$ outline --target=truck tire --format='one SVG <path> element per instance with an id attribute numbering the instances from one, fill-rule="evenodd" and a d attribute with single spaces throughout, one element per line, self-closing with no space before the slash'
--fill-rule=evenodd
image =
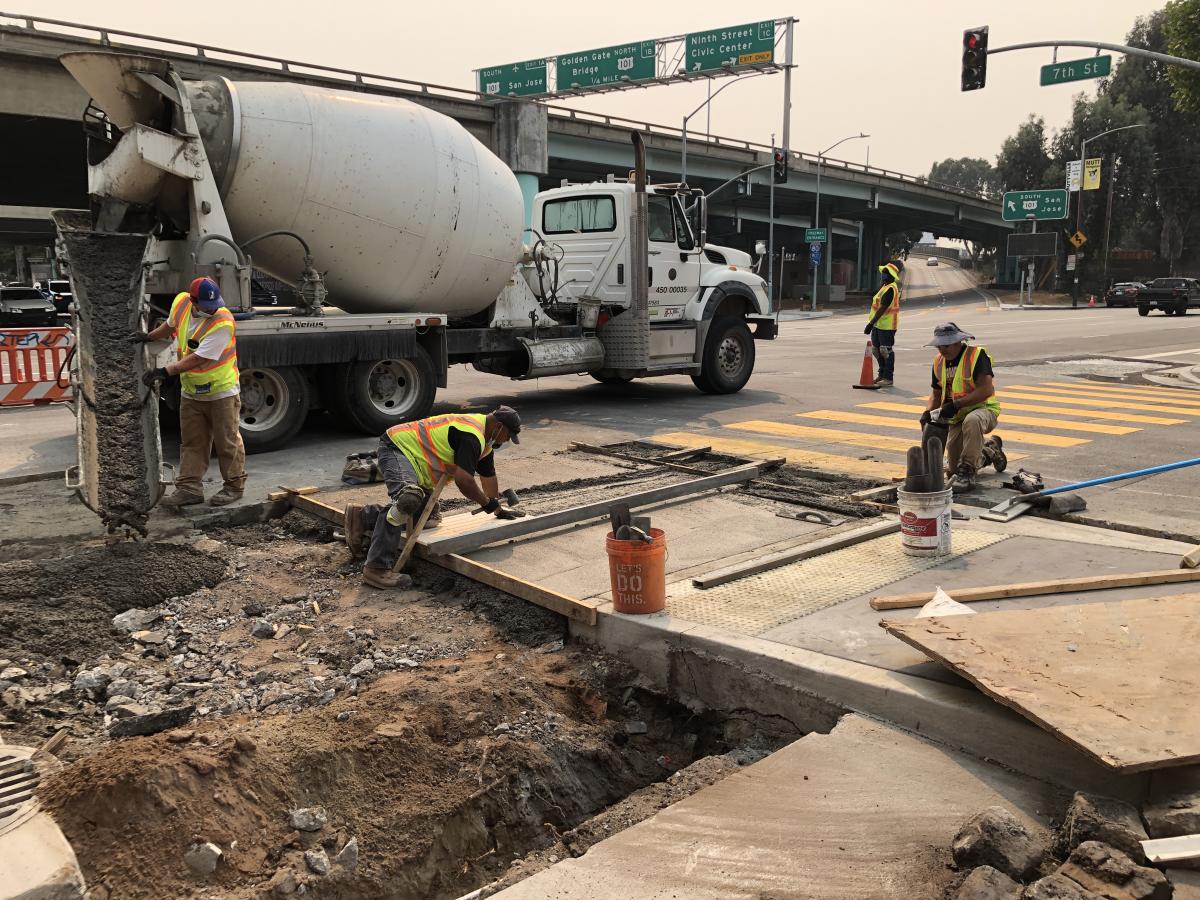
<path id="1" fill-rule="evenodd" d="M 693 382 L 702 392 L 710 394 L 725 394 L 736 393 L 747 383 L 753 371 L 755 360 L 754 340 L 744 320 L 737 317 L 723 317 L 712 321 L 706 338 L 702 357 L 701 374 L 692 377 Z"/>
<path id="2" fill-rule="evenodd" d="M 1148 305 L 1143 305 L 1139 304 L 1137 310 L 1138 308 L 1138 315 L 1144 317 L 1149 315 L 1150 309 Z"/>
<path id="3" fill-rule="evenodd" d="M 240 373 L 241 401 L 241 432 L 246 453 L 267 452 L 281 448 L 291 440 L 304 424 L 310 407 L 311 393 L 309 383 L 303 373 L 296 367 L 242 369 Z"/>
<path id="4" fill-rule="evenodd" d="M 335 383 L 340 406 L 355 428 L 366 434 L 379 435 L 394 425 L 428 416 L 434 403 L 436 382 L 433 364 L 424 349 L 418 346 L 414 357 L 406 359 L 392 359 L 357 362 L 345 367 L 344 376 Z"/>
<path id="5" fill-rule="evenodd" d="M 1176 306 L 1175 311 L 1175 315 L 1183 317 L 1187 315 L 1188 305 L 1186 301 L 1181 301 Z"/>

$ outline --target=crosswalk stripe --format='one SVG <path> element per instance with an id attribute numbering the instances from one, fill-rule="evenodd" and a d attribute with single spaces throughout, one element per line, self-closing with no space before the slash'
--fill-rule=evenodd
<path id="1" fill-rule="evenodd" d="M 1006 400 L 1002 405 L 1002 418 L 1009 411 L 1036 412 L 1048 414 L 1144 424 L 1169 425 L 1185 424 L 1187 420 L 1128 413 L 1119 413 L 1085 409 L 1073 409 L 1058 406 L 1013 402 Z M 902 412 L 915 412 L 918 416 L 925 406 L 883 402 L 859 404 L 859 407 Z M 1037 398 L 1049 401 L 1050 398 Z"/>
<path id="2" fill-rule="evenodd" d="M 686 432 L 676 432 L 655 435 L 652 441 L 689 447 L 710 446 L 714 451 L 758 458 L 784 457 L 789 463 L 827 471 L 883 480 L 904 477 L 906 473 L 904 465 L 885 461 L 862 460 L 849 456 L 812 451 L 758 441 L 717 436 L 711 433 L 697 434 Z"/>
<path id="3" fill-rule="evenodd" d="M 1065 422 L 1060 419 L 1047 419 L 1027 416 L 1013 415 L 1003 412 L 1002 417 L 1002 424 L 1010 424 L 1041 426 L 1062 430 L 1096 434 L 1123 435 L 1140 431 L 1140 428 L 1092 423 Z M 819 410 L 795 414 L 802 417 L 868 425 L 878 425 L 884 427 L 899 427 L 911 430 L 920 428 L 918 421 L 907 419 L 901 419 L 835 410 Z"/>
<path id="4" fill-rule="evenodd" d="M 910 440 L 829 428 L 819 428 L 764 421 L 751 421 L 734 424 L 728 427 L 808 440 L 829 441 L 851 445 L 906 451 L 914 442 Z M 1089 443 L 1091 439 L 1048 434 L 1035 434 L 1004 429 L 1002 435 L 1015 442 L 1055 447 L 1071 447 Z"/>
<path id="5" fill-rule="evenodd" d="M 1098 407 L 1106 409 L 1124 409 L 1155 413 L 1168 413 L 1178 415 L 1200 416 L 1200 409 L 1194 409 L 1156 404 L 1124 402 L 1106 399 L 1090 399 L 1065 393 L 1052 393 L 1045 389 L 1040 390 L 1023 387 L 1019 390 L 1005 389 L 996 393 L 1002 400 L 1007 397 L 1075 406 Z"/>
<path id="6" fill-rule="evenodd" d="M 1200 395 L 1183 399 L 1170 398 L 1154 395 L 1149 396 L 1105 390 L 1064 388 L 1044 386 L 1011 385 L 1012 389 L 1029 391 L 1056 396 L 1076 396 L 1091 399 L 1109 399 L 1157 405 L 1169 405 L 1193 409 L 1200 412 Z"/>
<path id="7" fill-rule="evenodd" d="M 1043 382 L 1038 385 L 1050 388 L 1083 388 L 1086 393 L 1109 396 L 1126 396 L 1132 398 L 1149 399 L 1153 402 L 1180 402 L 1190 404 L 1200 404 L 1200 392 L 1174 388 L 1130 387 L 1115 385 L 1103 385 L 1093 382 L 1072 384 L 1063 382 Z"/>

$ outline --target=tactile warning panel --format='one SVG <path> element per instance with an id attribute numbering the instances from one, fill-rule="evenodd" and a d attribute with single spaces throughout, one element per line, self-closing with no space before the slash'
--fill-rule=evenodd
<path id="1" fill-rule="evenodd" d="M 688 579 L 667 586 L 667 609 L 673 617 L 753 636 L 760 635 L 778 626 L 933 568 L 1007 539 L 1007 535 L 981 531 L 960 530 L 953 534 L 954 553 L 940 557 L 914 557 L 903 554 L 898 535 L 889 535 L 706 590 L 696 589 Z"/>

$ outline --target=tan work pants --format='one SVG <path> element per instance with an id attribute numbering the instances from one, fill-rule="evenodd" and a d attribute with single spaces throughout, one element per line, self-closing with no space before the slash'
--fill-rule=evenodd
<path id="1" fill-rule="evenodd" d="M 240 397 L 236 395 L 216 400 L 203 401 L 190 399 L 185 394 L 182 398 L 179 413 L 181 436 L 180 469 L 175 481 L 177 491 L 187 494 L 203 494 L 202 479 L 208 468 L 210 459 L 215 450 L 225 489 L 239 493 L 243 491 L 246 478 L 244 445 L 239 431 L 240 413 Z"/>
<path id="2" fill-rule="evenodd" d="M 988 408 L 979 408 L 967 413 L 958 424 L 950 424 L 947 440 L 946 450 L 949 469 L 953 474 L 961 461 L 968 463 L 977 471 L 982 467 L 983 459 L 982 449 L 986 434 L 994 430 L 998 423 L 998 416 Z"/>

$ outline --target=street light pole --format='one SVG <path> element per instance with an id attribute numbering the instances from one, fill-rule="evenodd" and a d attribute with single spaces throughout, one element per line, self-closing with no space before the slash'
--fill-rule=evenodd
<path id="1" fill-rule="evenodd" d="M 836 142 L 817 155 L 816 188 L 813 228 L 819 228 L 820 192 L 821 171 L 823 156 L 841 144 L 854 139 L 861 139 L 870 138 L 869 134 L 861 133 L 857 135 L 850 135 Z M 812 298 L 811 302 L 812 310 L 816 311 L 817 301 L 818 265 L 814 263 L 812 277 Z M 827 234 L 827 243 L 831 249 L 832 240 L 831 229 Z"/>
<path id="2" fill-rule="evenodd" d="M 1081 168 L 1086 160 L 1086 147 L 1091 142 L 1113 133 L 1134 128 L 1148 127 L 1148 123 L 1140 123 L 1111 129 L 1082 140 L 1080 154 Z M 1072 308 L 1078 307 L 1081 265 L 1077 255 L 1072 295 Z M 1081 181 L 1078 193 L 1077 208 L 1077 223 L 1076 232 L 1080 232 L 1082 227 L 1082 213 L 1084 202 L 1084 188 L 1081 175 Z"/>
<path id="3" fill-rule="evenodd" d="M 705 101 L 703 102 L 690 113 L 682 117 L 682 128 L 681 174 L 680 181 L 686 183 L 687 167 L 688 122 L 691 118 L 710 105 L 713 99 L 729 86 L 762 75 L 775 74 L 771 72 L 754 72 L 748 74 L 737 76 L 728 81 L 715 91 L 711 91 L 711 79 L 709 83 L 709 94 Z"/>

